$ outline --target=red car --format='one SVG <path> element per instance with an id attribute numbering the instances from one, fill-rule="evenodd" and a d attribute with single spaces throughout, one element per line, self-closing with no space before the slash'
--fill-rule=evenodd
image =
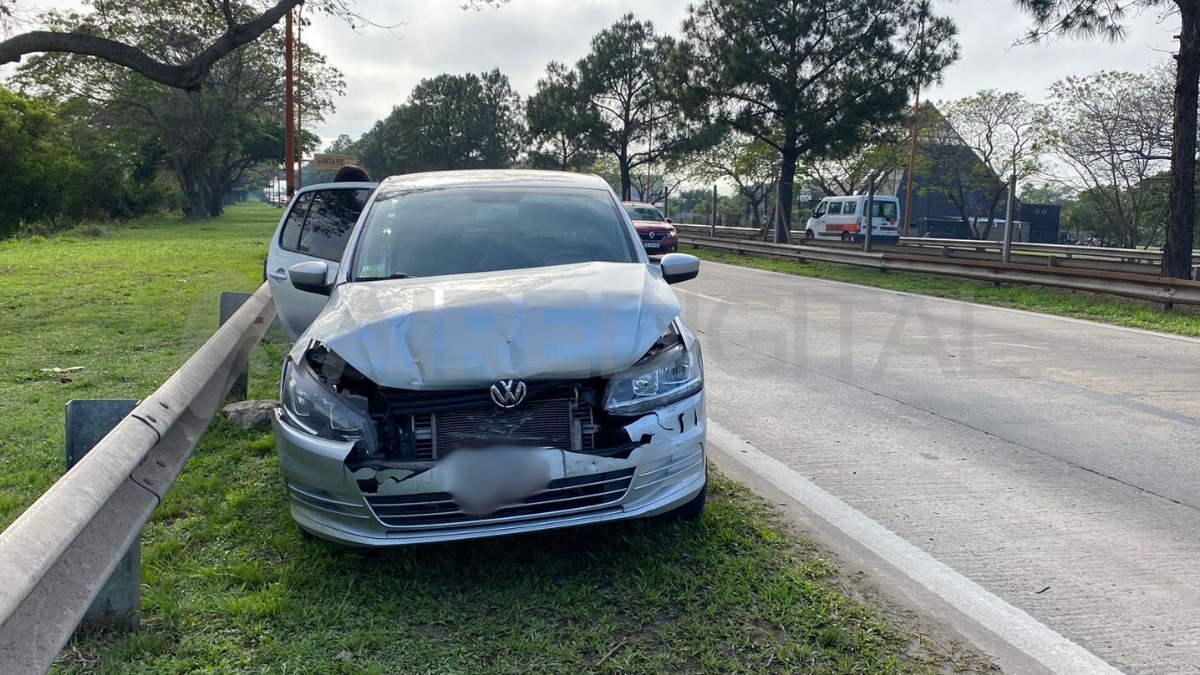
<path id="1" fill-rule="evenodd" d="M 623 206 L 636 229 L 641 240 L 648 254 L 658 254 L 676 252 L 678 245 L 677 233 L 670 219 L 664 218 L 660 211 L 654 205 L 640 202 L 623 202 Z"/>

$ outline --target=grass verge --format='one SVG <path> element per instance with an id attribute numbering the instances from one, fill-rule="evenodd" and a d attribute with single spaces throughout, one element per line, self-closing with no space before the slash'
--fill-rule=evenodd
<path id="1" fill-rule="evenodd" d="M 949 651 L 881 616 L 862 602 L 812 546 L 788 533 L 772 508 L 732 482 L 713 476 L 711 508 L 699 524 L 643 521 L 535 535 L 389 551 L 362 551 L 301 539 L 292 525 L 270 434 L 237 430 L 217 420 L 143 534 L 143 628 L 135 635 L 88 631 L 72 641 L 55 667 L 59 673 L 679 673 L 925 673 L 984 670 L 972 655 Z M 0 527 L 6 526 L 62 473 L 62 405 L 71 398 L 139 397 L 159 386 L 216 327 L 218 290 L 251 290 L 259 284 L 261 255 L 280 211 L 249 204 L 229 209 L 228 216 L 201 224 L 158 218 L 95 237 L 68 236 L 0 243 L 0 292 L 6 329 L 0 342 Z M 251 396 L 274 398 L 283 346 L 277 339 L 256 352 L 251 374 Z M 42 369 L 78 367 L 84 370 L 53 374 Z"/>
<path id="2" fill-rule="evenodd" d="M 706 260 L 808 277 L 840 281 L 862 285 L 1085 319 L 1182 335 L 1200 337 L 1200 309 L 1192 307 L 1178 307 L 1165 312 L 1153 303 L 1053 288 L 1012 285 L 996 286 L 990 283 L 944 276 L 901 272 L 886 272 L 820 263 L 807 263 L 751 254 L 741 254 L 684 245 L 680 250 Z"/>

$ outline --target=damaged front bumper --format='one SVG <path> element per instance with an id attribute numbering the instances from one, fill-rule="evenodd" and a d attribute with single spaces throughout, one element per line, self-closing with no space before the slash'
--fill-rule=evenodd
<path id="1" fill-rule="evenodd" d="M 644 440 L 624 457 L 607 457 L 601 453 L 551 449 L 556 458 L 561 453 L 562 467 L 545 490 L 484 517 L 467 516 L 458 511 L 444 486 L 452 479 L 439 463 L 424 471 L 351 469 L 345 464 L 354 444 L 320 439 L 293 427 L 278 410 L 273 424 L 282 472 L 286 480 L 293 517 L 302 528 L 322 538 L 349 545 L 384 546 L 450 541 L 537 531 L 664 514 L 691 501 L 705 488 L 706 421 L 703 390 L 694 395 L 632 420 L 623 427 L 628 438 Z M 364 478 L 379 486 L 369 491 L 363 490 Z"/>

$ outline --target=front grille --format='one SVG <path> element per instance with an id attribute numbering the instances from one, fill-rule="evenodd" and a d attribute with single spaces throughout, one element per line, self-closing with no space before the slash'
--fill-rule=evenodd
<path id="1" fill-rule="evenodd" d="M 520 503 L 481 517 L 462 514 L 448 492 L 409 495 L 381 496 L 366 495 L 366 500 L 380 521 L 389 527 L 411 529 L 466 525 L 504 520 L 521 520 L 605 507 L 620 501 L 629 488 L 635 470 L 632 468 L 616 471 L 553 480 L 544 491 L 525 499 Z"/>
<path id="2" fill-rule="evenodd" d="M 570 400 L 561 399 L 527 402 L 513 410 L 504 410 L 493 407 L 433 414 L 433 431 L 437 450 L 443 454 L 460 445 L 501 441 L 522 445 L 530 445 L 572 449 L 572 404 Z"/>
<path id="3" fill-rule="evenodd" d="M 597 378 L 583 381 L 529 381 L 525 402 L 510 410 L 499 409 L 492 403 L 488 389 L 429 391 L 379 388 L 385 405 L 377 419 L 386 457 L 409 461 L 435 461 L 460 445 L 482 445 L 497 443 L 551 447 L 576 452 L 593 450 L 596 446 L 597 428 L 592 405 L 603 392 L 606 381 Z"/>

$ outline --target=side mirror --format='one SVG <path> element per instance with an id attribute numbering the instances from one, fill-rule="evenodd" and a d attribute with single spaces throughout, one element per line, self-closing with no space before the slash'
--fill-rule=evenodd
<path id="1" fill-rule="evenodd" d="M 672 219 L 668 217 L 669 218 L 665 218 L 665 222 L 669 224 L 673 224 L 673 220 Z"/>
<path id="2" fill-rule="evenodd" d="M 669 284 L 673 284 L 696 278 L 699 272 L 700 260 L 696 257 L 691 255 L 675 253 L 670 253 L 663 256 L 660 261 L 660 267 L 665 281 Z"/>
<path id="3" fill-rule="evenodd" d="M 326 296 L 330 295 L 332 289 L 330 284 L 326 281 L 329 269 L 328 264 L 321 261 L 305 261 L 291 266 L 288 270 L 289 277 L 294 288 L 298 290 Z"/>

